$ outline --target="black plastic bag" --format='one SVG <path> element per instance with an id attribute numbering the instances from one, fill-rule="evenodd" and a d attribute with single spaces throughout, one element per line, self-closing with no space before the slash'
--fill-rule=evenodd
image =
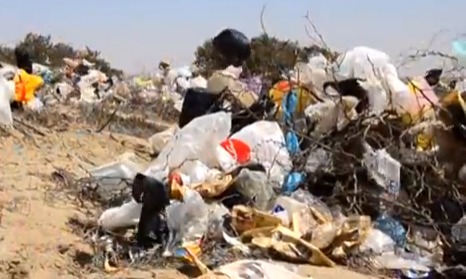
<path id="1" fill-rule="evenodd" d="M 181 128 L 188 124 L 192 120 L 197 117 L 207 114 L 209 112 L 215 112 L 221 109 L 214 106 L 221 94 L 214 94 L 207 92 L 207 90 L 203 88 L 189 88 L 186 92 L 181 111 L 178 124 L 180 128 Z"/>
<path id="2" fill-rule="evenodd" d="M 251 47 L 249 39 L 241 32 L 237 30 L 233 29 L 225 29 L 218 34 L 213 40 L 213 45 L 216 51 L 222 54 L 223 57 L 236 67 L 240 65 L 251 56 Z"/>
<path id="3" fill-rule="evenodd" d="M 164 213 L 166 208 L 170 202 L 170 187 L 167 185 L 151 177 L 138 173 L 135 177 L 133 183 L 132 196 L 138 203 L 142 203 L 142 207 L 136 238 L 138 245 L 143 248 L 151 248 L 155 243 L 162 244 L 166 238 L 168 231 L 166 225 L 161 217 Z"/>
<path id="4" fill-rule="evenodd" d="M 15 58 L 17 67 L 24 70 L 25 71 L 29 74 L 33 74 L 32 60 L 30 54 L 26 48 L 20 47 L 16 47 L 14 51 Z"/>
<path id="5" fill-rule="evenodd" d="M 81 63 L 81 64 L 78 65 L 74 70 L 75 73 L 81 76 L 87 75 L 88 74 L 90 69 L 89 68 L 89 67 Z"/>

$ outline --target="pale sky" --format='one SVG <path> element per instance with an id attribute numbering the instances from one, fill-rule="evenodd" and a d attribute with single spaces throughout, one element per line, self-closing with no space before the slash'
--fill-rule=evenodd
<path id="1" fill-rule="evenodd" d="M 386 52 L 396 59 L 400 53 L 412 47 L 426 47 L 434 35 L 443 30 L 433 47 L 439 50 L 450 52 L 450 42 L 453 37 L 466 32 L 466 0 L 392 0 L 388 1 L 364 0 L 288 0 L 166 0 L 83 0 L 77 1 L 55 0 L 24 0 L 20 1 L 2 1 L 0 11 L 0 20 L 4 28 L 0 28 L 0 43 L 15 44 L 29 31 L 52 35 L 55 40 L 64 41 L 78 47 L 87 45 L 102 52 L 104 57 L 116 66 L 130 72 L 155 69 L 160 59 L 169 58 L 175 66 L 192 62 L 195 48 L 206 39 L 213 36 L 226 26 L 243 31 L 248 36 L 258 35 L 261 31 L 260 22 L 260 12 L 263 5 L 267 4 L 264 20 L 268 34 L 283 38 L 297 40 L 304 44 L 308 44 L 312 42 L 307 35 L 304 26 L 306 22 L 303 17 L 307 11 L 330 46 L 339 51 L 362 45 L 377 48 Z"/>

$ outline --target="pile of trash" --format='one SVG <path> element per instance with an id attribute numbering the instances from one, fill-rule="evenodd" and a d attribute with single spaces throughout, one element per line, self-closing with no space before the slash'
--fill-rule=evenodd
<path id="1" fill-rule="evenodd" d="M 86 123 L 100 127 L 96 130 L 101 130 L 107 128 L 114 131 L 142 137 L 146 137 L 157 131 L 165 129 L 169 125 L 161 125 L 160 122 L 172 122 L 179 118 L 179 112 L 176 108 L 176 101 L 182 97 L 176 92 L 171 92 L 171 87 L 162 92 L 160 88 L 144 87 L 134 84 L 130 78 L 113 76 L 109 77 L 84 58 L 86 55 L 79 52 L 77 57 L 63 59 L 63 67 L 54 68 L 33 62 L 27 50 L 17 46 L 15 50 L 16 65 L 8 64 L 0 61 L 0 125 L 10 129 L 18 119 L 34 122 L 34 126 L 59 127 L 69 123 Z"/>
<path id="2" fill-rule="evenodd" d="M 178 122 L 147 138 L 155 157 L 146 167 L 137 163 L 127 154 L 113 162 L 89 171 L 90 177 L 80 178 L 74 185 L 105 207 L 96 224 L 97 229 L 92 238 L 96 260 L 109 273 L 128 266 L 147 264 L 157 267 L 180 263 L 195 264 L 204 275 L 215 269 L 231 278 L 264 278 L 266 269 L 270 278 L 304 278 L 281 266 L 280 261 L 327 266 L 348 265 L 356 269 L 365 266 L 380 272 L 390 271 L 407 278 L 431 278 L 445 274 L 464 274 L 461 264 L 465 262 L 466 248 L 466 201 L 466 160 L 464 154 L 466 115 L 465 93 L 461 82 L 446 86 L 440 81 L 443 70 L 433 69 L 423 76 L 402 80 L 387 54 L 367 47 L 356 47 L 330 62 L 322 55 L 310 57 L 308 62 L 298 62 L 295 68 L 283 70 L 283 79 L 269 88 L 260 76 L 246 82 L 241 78 L 242 64 L 252 54 L 249 40 L 239 30 L 225 29 L 214 38 L 214 47 L 231 65 L 225 69 L 220 69 L 207 79 L 192 75 L 192 69 L 171 69 L 166 61 L 158 65 L 164 74 L 149 82 L 138 78 L 125 83 L 126 89 L 118 93 L 114 82 L 108 91 L 99 87 L 111 81 L 101 77 L 92 90 L 84 74 L 80 79 L 80 100 L 101 100 L 109 96 L 126 105 L 128 116 L 132 109 L 143 104 L 163 104 L 154 111 L 169 106 L 178 112 L 172 115 Z M 7 123 L 11 95 L 3 94 L 2 123 Z M 0 78 L 1 92 L 15 92 L 5 80 L 6 71 Z M 66 89 L 64 84 L 57 92 L 62 96 L 69 96 Z M 139 89 L 136 98 L 133 92 L 130 87 Z M 150 101 L 150 92 L 159 92 Z"/>

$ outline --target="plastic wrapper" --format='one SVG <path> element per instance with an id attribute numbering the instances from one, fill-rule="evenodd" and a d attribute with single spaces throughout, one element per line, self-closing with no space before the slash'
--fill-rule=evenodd
<path id="1" fill-rule="evenodd" d="M 187 181 L 183 181 L 187 184 L 184 185 L 202 183 L 214 180 L 222 173 L 216 169 L 207 167 L 207 166 L 198 160 L 188 160 L 183 163 L 178 169 L 182 174 L 186 175 L 190 179 Z"/>

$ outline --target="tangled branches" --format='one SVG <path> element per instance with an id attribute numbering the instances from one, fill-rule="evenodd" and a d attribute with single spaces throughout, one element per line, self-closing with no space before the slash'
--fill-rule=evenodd
<path id="1" fill-rule="evenodd" d="M 381 203 L 390 215 L 398 220 L 407 227 L 422 227 L 439 231 L 446 235 L 450 235 L 449 228 L 463 216 L 463 210 L 461 206 L 464 202 L 460 193 L 465 193 L 464 186 L 457 181 L 448 179 L 444 176 L 446 165 L 438 159 L 435 153 L 418 153 L 412 145 L 413 140 L 406 132 L 407 127 L 398 120 L 385 117 L 375 123 L 366 119 L 361 119 L 351 122 L 346 128 L 341 131 L 334 132 L 320 139 L 306 139 L 313 141 L 310 148 L 298 155 L 295 161 L 305 162 L 320 151 L 327 156 L 329 162 L 321 162 L 318 168 L 307 174 L 307 186 L 310 192 L 321 197 L 330 206 L 339 206 L 348 214 L 366 214 L 374 218 L 380 213 Z M 373 149 L 386 149 L 389 154 L 401 164 L 401 183 L 398 196 L 394 198 L 380 189 L 370 177 L 363 163 L 364 143 L 368 143 Z M 303 169 L 305 164 L 300 164 Z"/>

